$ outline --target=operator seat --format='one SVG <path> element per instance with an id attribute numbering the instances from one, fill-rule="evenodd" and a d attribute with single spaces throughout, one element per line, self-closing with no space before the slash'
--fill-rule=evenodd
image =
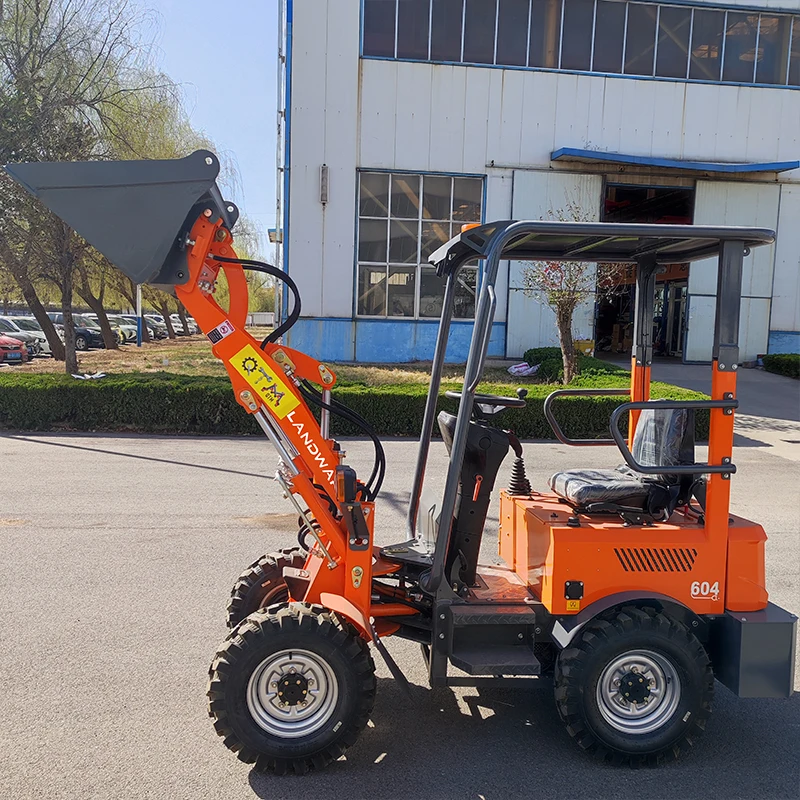
<path id="1" fill-rule="evenodd" d="M 647 475 L 637 472 L 625 464 L 613 469 L 576 469 L 556 473 L 550 478 L 549 485 L 553 491 L 577 512 L 586 514 L 619 513 L 628 521 L 666 520 L 677 506 L 689 502 L 698 475 Z M 694 411 L 685 409 L 661 409 L 654 408 L 641 411 L 631 448 L 635 460 L 641 465 L 663 467 L 694 464 Z"/>

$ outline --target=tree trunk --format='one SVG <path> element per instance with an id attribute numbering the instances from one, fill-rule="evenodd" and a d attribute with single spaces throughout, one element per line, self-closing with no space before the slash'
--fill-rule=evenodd
<path id="1" fill-rule="evenodd" d="M 14 276 L 21 290 L 28 307 L 46 335 L 54 359 L 64 361 L 66 356 L 65 345 L 40 300 L 31 282 L 25 274 L 18 275 L 14 272 Z"/>
<path id="2" fill-rule="evenodd" d="M 568 385 L 577 374 L 577 358 L 572 333 L 572 325 L 574 310 L 571 306 L 569 307 L 560 307 L 556 309 L 556 319 L 562 356 L 563 370 L 563 383 Z"/>
<path id="3" fill-rule="evenodd" d="M 182 303 L 179 300 L 177 303 L 177 312 L 181 321 L 183 329 L 184 335 L 188 336 L 191 332 L 188 325 L 187 320 L 186 310 Z"/>
<path id="4" fill-rule="evenodd" d="M 83 286 L 77 289 L 78 295 L 83 298 L 97 316 L 98 321 L 103 337 L 106 349 L 119 349 L 118 346 L 117 338 L 111 326 L 102 303 L 99 299 L 92 295 L 91 291 L 86 291 L 86 287 Z"/>
<path id="5" fill-rule="evenodd" d="M 61 302 L 64 324 L 65 370 L 67 374 L 78 374 L 79 367 L 75 345 L 75 334 L 72 313 L 72 272 L 69 268 L 63 272 L 61 291 Z"/>
<path id="6" fill-rule="evenodd" d="M 169 314 L 170 314 L 168 301 L 166 300 L 160 302 L 158 307 L 166 325 L 169 339 L 175 339 L 176 337 Z"/>
<path id="7" fill-rule="evenodd" d="M 149 329 L 145 320 L 142 315 L 140 319 L 141 330 L 142 342 L 147 342 L 151 341 L 150 333 Z"/>
<path id="8" fill-rule="evenodd" d="M 64 345 L 39 298 L 35 288 L 29 277 L 26 266 L 28 255 L 28 247 L 22 258 L 18 260 L 5 238 L 0 235 L 0 255 L 12 276 L 19 287 L 26 302 L 33 315 L 46 335 L 54 359 L 63 361 L 65 357 L 65 350 Z"/>
<path id="9" fill-rule="evenodd" d="M 89 306 L 97 316 L 106 349 L 119 349 L 118 344 L 117 337 L 111 326 L 103 304 L 104 282 L 101 278 L 101 293 L 96 297 L 91 290 L 88 275 L 84 266 L 79 266 L 78 270 L 80 277 L 80 282 L 76 289 L 78 294 Z"/>

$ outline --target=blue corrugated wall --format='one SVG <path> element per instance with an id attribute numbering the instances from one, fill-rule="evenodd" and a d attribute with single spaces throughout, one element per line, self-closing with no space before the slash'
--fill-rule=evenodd
<path id="1" fill-rule="evenodd" d="M 769 354 L 796 353 L 800 353 L 800 332 L 780 331 L 770 331 L 768 349 Z"/>
<path id="2" fill-rule="evenodd" d="M 430 360 L 433 356 L 439 320 L 386 320 L 318 318 L 305 318 L 299 320 L 289 333 L 287 344 L 322 361 L 353 361 L 365 363 L 400 363 Z M 473 329 L 473 321 L 454 320 L 451 325 L 446 360 L 452 364 L 466 361 Z M 506 326 L 505 322 L 496 322 L 493 327 L 488 353 L 490 357 L 504 357 Z"/>

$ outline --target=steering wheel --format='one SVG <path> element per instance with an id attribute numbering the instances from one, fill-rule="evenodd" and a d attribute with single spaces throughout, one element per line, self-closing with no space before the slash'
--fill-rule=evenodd
<path id="1" fill-rule="evenodd" d="M 517 397 L 509 397 L 485 394 L 474 394 L 474 404 L 480 408 L 484 413 L 493 414 L 505 408 L 519 408 L 527 406 L 525 398 L 528 393 L 528 389 L 520 388 L 516 390 Z M 462 393 L 455 391 L 446 391 L 445 396 L 450 399 L 461 400 Z"/>

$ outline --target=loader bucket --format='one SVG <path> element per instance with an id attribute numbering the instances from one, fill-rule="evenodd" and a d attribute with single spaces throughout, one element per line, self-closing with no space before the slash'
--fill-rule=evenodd
<path id="1" fill-rule="evenodd" d="M 197 218 L 204 210 L 211 209 L 213 220 L 221 216 L 230 231 L 238 217 L 238 211 L 232 203 L 223 200 L 216 182 L 220 167 L 217 157 L 208 151 L 200 150 L 182 159 L 162 160 L 22 163 L 5 165 L 9 175 L 43 203 L 50 210 L 105 256 L 135 283 L 151 283 L 164 286 L 180 285 L 188 279 L 185 251 L 188 235 Z"/>

